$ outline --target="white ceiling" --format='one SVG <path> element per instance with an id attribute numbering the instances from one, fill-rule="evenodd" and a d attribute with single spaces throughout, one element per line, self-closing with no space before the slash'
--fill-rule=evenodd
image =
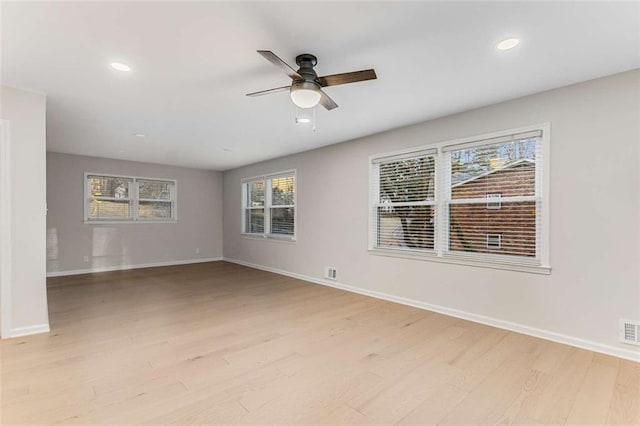
<path id="1" fill-rule="evenodd" d="M 47 93 L 47 148 L 52 151 L 221 170 L 327 145 L 448 114 L 594 78 L 640 67 L 640 3 L 475 2 L 471 3 L 304 3 L 68 2 L 52 3 L 2 2 L 2 83 Z M 330 112 L 318 107 L 316 132 L 294 123 L 295 110 L 286 92 L 250 99 L 245 93 L 281 86 L 290 82 L 287 76 L 256 53 L 257 49 L 272 50 L 293 66 L 296 54 L 308 52 L 318 56 L 317 72 L 322 75 L 375 67 L 378 80 L 324 89 L 341 107 Z M 504 53 L 495 49 L 496 41 L 513 36 L 523 40 L 518 48 Z M 115 60 L 131 65 L 132 73 L 122 74 L 108 67 Z"/>

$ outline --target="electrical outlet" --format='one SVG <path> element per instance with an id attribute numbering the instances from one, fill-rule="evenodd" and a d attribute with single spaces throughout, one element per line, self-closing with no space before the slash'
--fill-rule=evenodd
<path id="1" fill-rule="evenodd" d="M 200 248 L 196 248 L 195 250 L 195 254 L 200 254 Z"/>
<path id="2" fill-rule="evenodd" d="M 89 261 L 89 256 L 84 255 L 86 256 L 83 257 L 83 261 L 86 263 L 90 262 Z"/>

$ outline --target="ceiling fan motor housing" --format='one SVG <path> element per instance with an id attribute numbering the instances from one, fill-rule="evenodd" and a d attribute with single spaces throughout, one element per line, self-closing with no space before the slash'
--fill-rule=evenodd
<path id="1" fill-rule="evenodd" d="M 297 72 L 303 79 L 306 82 L 315 83 L 315 87 L 319 88 L 321 86 L 316 83 L 317 74 L 313 68 L 317 63 L 317 59 L 314 55 L 310 54 L 301 54 L 296 57 L 296 62 L 300 68 Z"/>
<path id="2" fill-rule="evenodd" d="M 320 89 L 320 85 L 317 83 L 313 81 L 308 81 L 304 80 L 306 81 L 297 81 L 292 83 L 290 91 L 305 90 L 309 90 L 316 91 Z"/>
<path id="3" fill-rule="evenodd" d="M 304 54 L 298 55 L 296 58 L 296 64 L 302 68 L 304 67 L 308 67 L 312 68 L 316 66 L 317 64 L 317 59 L 314 55 L 306 53 Z"/>

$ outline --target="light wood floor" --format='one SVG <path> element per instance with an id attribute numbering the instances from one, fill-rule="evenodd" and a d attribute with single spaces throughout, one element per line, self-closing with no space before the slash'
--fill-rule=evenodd
<path id="1" fill-rule="evenodd" d="M 49 293 L 52 333 L 2 341 L 1 402 L 3 423 L 111 423 L 191 423 L 458 424 L 514 423 L 519 424 L 640 424 L 640 364 L 408 307 L 223 262 L 49 279 Z"/>

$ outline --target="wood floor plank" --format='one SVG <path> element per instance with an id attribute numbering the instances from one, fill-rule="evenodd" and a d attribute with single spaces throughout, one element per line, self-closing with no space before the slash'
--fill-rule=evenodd
<path id="1" fill-rule="evenodd" d="M 604 424 L 607 418 L 611 401 L 613 397 L 616 378 L 618 371 L 618 362 L 613 363 L 600 360 L 598 356 L 594 356 L 594 360 L 590 365 L 581 388 L 576 397 L 572 408 L 567 419 L 566 424 L 570 425 L 599 424 Z"/>
<path id="2" fill-rule="evenodd" d="M 449 414 L 439 421 L 439 424 L 470 424 L 474 423 L 489 424 L 495 424 L 504 418 L 509 408 L 525 387 L 530 377 L 532 366 L 535 360 L 535 356 L 525 353 L 513 352 L 501 362 L 499 366 L 488 375 L 476 386 L 472 388 L 468 394 Z"/>
<path id="3" fill-rule="evenodd" d="M 640 364 L 621 359 L 616 380 L 613 397 L 610 405 L 606 423 L 612 425 L 633 425 L 640 417 Z"/>
<path id="4" fill-rule="evenodd" d="M 552 424 L 579 423 L 640 424 L 640 364 L 625 361 L 499 329 L 224 262 L 197 264 L 52 278 L 48 280 L 51 333 L 0 341 L 0 423 L 5 424 L 198 424 L 432 424 L 467 423 Z"/>
<path id="5" fill-rule="evenodd" d="M 542 384 L 532 393 L 533 397 L 529 398 L 525 415 L 543 424 L 564 424 L 567 419 L 594 356 L 592 352 L 574 348 L 569 348 L 560 359 L 549 373 L 543 373 L 540 379 Z M 541 364 L 535 363 L 534 368 Z"/>

